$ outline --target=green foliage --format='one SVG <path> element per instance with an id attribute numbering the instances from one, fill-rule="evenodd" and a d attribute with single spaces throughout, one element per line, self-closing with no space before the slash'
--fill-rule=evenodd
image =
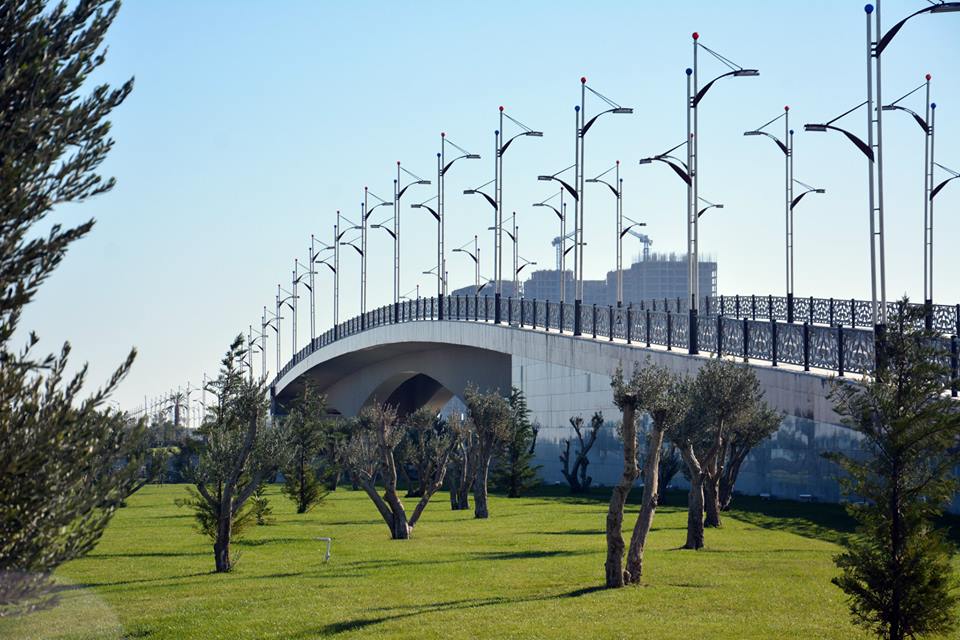
<path id="1" fill-rule="evenodd" d="M 251 505 L 250 510 L 255 519 L 258 526 L 265 526 L 274 522 L 273 509 L 270 505 L 269 500 L 266 494 L 266 483 L 262 483 L 254 492 L 251 499 Z"/>
<path id="2" fill-rule="evenodd" d="M 230 545 L 233 535 L 232 530 L 249 498 L 282 461 L 285 447 L 281 430 L 266 427 L 267 406 L 266 389 L 262 382 L 247 379 L 242 368 L 246 353 L 243 335 L 238 335 L 223 358 L 218 378 L 208 384 L 207 391 L 213 394 L 215 402 L 207 408 L 209 413 L 200 430 L 204 440 L 198 461 L 187 468 L 186 472 L 195 486 L 199 498 L 182 504 L 194 509 L 202 531 L 209 533 L 208 522 L 214 522 L 214 550 L 216 570 L 220 572 L 231 571 Z"/>
<path id="3" fill-rule="evenodd" d="M 196 531 L 205 536 L 212 542 L 216 541 L 219 512 L 217 506 L 206 500 L 197 490 L 194 486 L 187 485 L 185 488 L 188 494 L 186 498 L 177 498 L 175 502 L 176 506 L 192 509 L 194 513 Z M 242 539 L 246 531 L 256 519 L 250 504 L 246 504 L 233 516 L 232 527 L 232 540 L 236 541 Z"/>
<path id="4" fill-rule="evenodd" d="M 50 606 L 56 599 L 49 589 L 49 574 L 61 563 L 88 553 L 96 544 L 116 505 L 123 501 L 139 466 L 142 425 L 103 407 L 133 363 L 133 351 L 102 388 L 86 398 L 81 397 L 87 366 L 67 377 L 69 344 L 64 344 L 58 355 L 41 356 L 32 352 L 40 339 L 31 332 L 21 348 L 11 345 L 24 309 L 63 259 L 69 246 L 92 230 L 92 219 L 68 230 L 55 223 L 48 229 L 36 229 L 56 205 L 80 202 L 110 190 L 114 183 L 96 172 L 112 146 L 107 118 L 132 90 L 132 80 L 113 91 L 106 85 L 95 86 L 87 97 L 79 94 L 105 58 L 100 46 L 118 10 L 118 3 L 102 0 L 74 3 L 50 3 L 45 0 L 0 1 L 0 161 L 0 448 L 0 616 Z"/>
<path id="5" fill-rule="evenodd" d="M 944 347 L 937 335 L 923 329 L 922 310 L 909 310 L 904 299 L 886 334 L 885 366 L 859 383 L 835 382 L 832 393 L 835 409 L 846 425 L 863 435 L 863 454 L 856 457 L 836 452 L 828 455 L 846 474 L 840 479 L 844 492 L 863 501 L 848 509 L 858 523 L 857 534 L 845 542 L 846 551 L 835 559 L 842 573 L 832 581 L 848 595 L 853 622 L 881 637 L 895 640 L 948 632 L 956 628 L 957 580 L 950 563 L 954 549 L 932 525 L 958 488 L 952 469 L 960 460 L 960 408 L 943 391 L 944 381 L 949 379 Z"/>
<path id="6" fill-rule="evenodd" d="M 329 441 L 337 436 L 332 427 L 332 422 L 326 419 L 326 397 L 318 391 L 313 384 L 308 383 L 304 388 L 303 393 L 282 423 L 288 448 L 286 464 L 281 468 L 284 478 L 284 492 L 297 506 L 297 513 L 305 513 L 321 502 L 328 492 L 325 486 L 326 474 L 335 471 L 324 466 L 325 454 L 328 447 L 335 446 Z"/>
<path id="7" fill-rule="evenodd" d="M 532 464 L 539 426 L 531 423 L 525 396 L 520 389 L 513 386 L 509 400 L 511 414 L 508 434 L 504 445 L 497 457 L 493 475 L 494 486 L 507 492 L 508 497 L 517 498 L 539 483 L 537 472 L 542 466 Z"/>

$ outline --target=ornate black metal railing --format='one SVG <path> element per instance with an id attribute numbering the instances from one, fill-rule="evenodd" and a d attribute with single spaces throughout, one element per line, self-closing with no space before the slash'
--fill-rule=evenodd
<path id="1" fill-rule="evenodd" d="M 831 299 L 825 308 L 821 299 L 813 299 L 809 307 L 800 307 L 809 313 L 807 320 L 787 322 L 778 317 L 782 309 L 772 296 L 723 296 L 705 300 L 698 315 L 693 317 L 680 301 L 651 301 L 625 307 L 582 305 L 580 321 L 581 338 L 611 341 L 616 340 L 642 347 L 664 347 L 668 350 L 683 350 L 691 353 L 704 352 L 769 363 L 773 366 L 784 364 L 794 365 L 806 371 L 817 370 L 840 375 L 869 373 L 875 365 L 875 335 L 870 325 L 869 307 L 864 320 L 859 301 L 846 301 L 850 306 L 838 305 Z M 274 384 L 313 352 L 348 336 L 389 324 L 438 320 L 440 308 L 436 298 L 422 298 L 401 303 L 395 313 L 393 305 L 386 305 L 346 321 L 323 333 L 294 355 L 274 379 Z M 512 327 L 572 335 L 574 331 L 574 304 L 509 298 L 501 306 L 502 323 Z M 442 300 L 444 321 L 495 323 L 494 297 L 485 296 L 448 296 Z M 955 332 L 946 339 L 949 347 L 949 365 L 953 382 L 958 379 L 958 340 Z M 846 310 L 851 326 L 845 326 L 837 309 Z"/>
<path id="2" fill-rule="evenodd" d="M 872 302 L 863 300 L 831 298 L 795 297 L 789 299 L 783 296 L 763 295 L 724 295 L 707 297 L 700 302 L 700 315 L 719 315 L 736 318 L 763 319 L 836 327 L 869 328 L 873 326 L 872 315 Z M 928 328 L 934 329 L 945 336 L 960 335 L 960 304 L 950 305 L 931 305 L 924 314 Z M 689 312 L 689 302 L 680 298 L 662 298 L 643 301 L 633 306 L 641 308 L 649 307 L 656 311 L 670 310 L 676 313 Z M 897 310 L 899 301 L 887 302 L 887 315 L 893 315 Z M 911 304 L 910 307 L 925 308 L 923 304 Z"/>

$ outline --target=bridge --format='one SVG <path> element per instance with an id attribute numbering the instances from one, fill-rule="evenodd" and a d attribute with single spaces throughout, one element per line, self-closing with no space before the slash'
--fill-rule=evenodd
<path id="1" fill-rule="evenodd" d="M 454 398 L 462 398 L 468 384 L 505 391 L 514 386 L 524 390 L 533 420 L 540 425 L 535 459 L 546 482 L 560 482 L 559 453 L 562 439 L 570 436 L 569 418 L 601 411 L 611 424 L 620 416 L 612 401 L 609 378 L 619 364 L 627 369 L 647 358 L 680 373 L 693 374 L 711 356 L 733 357 L 753 366 L 769 403 L 786 415 L 778 433 L 752 453 L 737 485 L 742 491 L 796 498 L 805 494 L 833 502 L 840 497 L 832 465 L 823 460 L 821 452 L 853 449 L 858 435 L 842 426 L 827 397 L 831 376 L 860 376 L 874 367 L 875 341 L 869 301 L 808 298 L 792 300 L 793 322 L 788 321 L 786 299 L 754 295 L 706 298 L 694 315 L 678 300 L 661 300 L 623 307 L 583 306 L 577 335 L 573 305 L 523 299 L 502 301 L 499 323 L 494 297 L 444 297 L 442 313 L 437 298 L 424 298 L 378 308 L 331 328 L 293 356 L 271 383 L 274 412 L 289 406 L 309 379 L 327 396 L 330 412 L 351 416 L 375 400 L 388 402 L 407 412 L 425 406 L 439 410 Z M 613 428 L 605 428 L 591 453 L 590 473 L 598 484 L 614 485 L 622 470 L 621 448 Z M 927 322 L 949 338 L 952 376 L 957 379 L 960 305 L 928 308 Z"/>

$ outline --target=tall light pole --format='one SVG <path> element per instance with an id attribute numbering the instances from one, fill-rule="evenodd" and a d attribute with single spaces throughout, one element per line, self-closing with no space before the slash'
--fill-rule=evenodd
<path id="1" fill-rule="evenodd" d="M 504 106 L 499 106 L 499 127 L 495 134 L 496 145 L 495 170 L 495 206 L 496 210 L 495 233 L 495 272 L 494 276 L 495 286 L 495 323 L 501 323 L 502 267 L 503 185 L 504 181 L 503 168 L 503 157 L 507 149 L 513 141 L 520 137 L 542 137 L 543 133 L 532 129 L 505 113 Z M 507 139 L 504 127 L 504 117 L 522 130 L 518 133 Z M 514 291 L 514 297 L 518 293 Z"/>
<path id="2" fill-rule="evenodd" d="M 617 303 L 618 307 L 622 307 L 623 297 L 622 255 L 622 245 L 624 236 L 635 228 L 648 226 L 645 222 L 639 222 L 623 215 L 621 209 L 620 214 L 619 227 L 619 231 L 617 239 L 618 262 L 617 267 Z M 623 228 L 623 220 L 627 220 L 630 224 Z M 650 256 L 643 256 L 646 259 Z M 633 233 L 638 234 L 638 232 Z"/>
<path id="3" fill-rule="evenodd" d="M 292 283 L 293 303 L 293 354 L 296 354 L 297 338 L 296 339 L 297 329 L 297 309 L 299 296 L 298 291 L 298 286 L 306 275 L 312 278 L 315 273 L 312 267 L 312 263 L 307 265 L 302 273 L 299 259 L 295 258 Z M 308 283 L 304 283 L 310 291 L 311 299 L 311 321 L 313 317 L 313 297 L 312 286 Z"/>
<path id="4" fill-rule="evenodd" d="M 559 289 L 559 300 L 561 304 L 565 301 L 565 273 L 566 253 L 570 250 L 566 246 L 566 206 L 564 200 L 564 190 L 562 187 L 557 193 L 540 202 L 532 204 L 535 207 L 545 207 L 551 209 L 556 215 L 560 222 L 560 233 L 559 237 L 560 243 L 558 251 Z M 559 194 L 559 209 L 548 202 Z"/>
<path id="5" fill-rule="evenodd" d="M 314 267 L 319 264 L 324 264 L 333 271 L 335 279 L 336 270 L 334 266 L 330 264 L 329 257 L 323 257 L 323 253 L 336 250 L 336 225 L 334 228 L 334 245 L 330 245 L 318 240 L 311 233 L 309 282 L 307 285 L 310 292 L 311 322 L 311 345 L 316 338 L 315 318 L 316 314 L 315 299 L 315 278 L 316 272 Z M 334 326 L 336 323 L 336 319 L 334 319 Z M 317 244 L 322 245 L 317 248 Z"/>
<path id="6" fill-rule="evenodd" d="M 881 111 L 901 111 L 911 115 L 924 133 L 924 151 L 923 172 L 924 176 L 923 199 L 923 286 L 925 310 L 925 321 L 928 329 L 932 329 L 933 320 L 932 307 L 932 286 L 930 266 L 932 262 L 932 199 L 929 194 L 933 188 L 934 158 L 933 154 L 934 140 L 933 113 L 935 109 L 931 102 L 930 90 L 931 74 L 925 74 L 925 82 L 902 96 L 888 105 L 882 105 Z M 921 89 L 925 89 L 925 116 L 921 116 L 913 110 L 897 104 Z"/>
<path id="7" fill-rule="evenodd" d="M 438 196 L 438 267 L 437 271 L 438 283 L 438 319 L 442 320 L 444 316 L 444 297 L 446 293 L 446 271 L 444 245 L 445 235 L 445 177 L 447 172 L 454 163 L 461 159 L 480 159 L 481 155 L 470 153 L 448 140 L 444 132 L 441 132 L 441 151 L 438 155 Z M 448 144 L 462 153 L 448 162 L 446 160 L 446 148 Z"/>
<path id="8" fill-rule="evenodd" d="M 411 208 L 416 209 L 423 209 L 430 213 L 434 218 L 437 224 L 438 249 L 437 252 L 437 265 L 435 269 L 437 277 L 438 292 L 442 292 L 443 288 L 443 283 L 441 275 L 441 253 L 440 246 L 442 230 L 441 227 L 441 216 L 438 210 L 428 205 L 431 200 L 439 200 L 439 192 L 438 195 L 430 198 L 420 203 L 415 203 L 411 204 Z M 440 173 L 440 164 L 441 154 L 438 154 L 438 176 Z M 432 272 L 424 272 L 424 274 L 433 273 Z"/>
<path id="9" fill-rule="evenodd" d="M 622 180 L 620 176 L 620 163 L 618 159 L 613 166 L 593 178 L 585 180 L 589 183 L 596 183 L 606 185 L 611 191 L 615 198 L 616 244 L 616 299 L 618 310 L 622 305 L 623 297 L 622 274 L 622 226 L 623 222 L 622 215 Z M 613 185 L 602 179 L 604 175 L 612 171 L 616 171 Z"/>
<path id="10" fill-rule="evenodd" d="M 787 310 L 787 322 L 794 322 L 794 291 L 793 228 L 792 206 L 793 198 L 793 171 L 794 155 L 792 131 L 789 126 L 789 106 L 785 106 L 782 114 L 753 130 L 744 132 L 743 136 L 765 136 L 774 141 L 783 153 L 785 161 L 784 176 L 785 193 L 784 198 L 785 248 L 785 270 Z M 784 135 L 782 140 L 776 136 L 763 129 L 782 118 L 784 122 Z"/>
<path id="11" fill-rule="evenodd" d="M 583 261 L 584 189 L 585 157 L 585 135 L 600 116 L 610 113 L 619 114 L 632 114 L 634 109 L 621 106 L 588 86 L 586 77 L 581 77 L 581 104 L 575 107 L 576 129 L 576 141 L 575 182 L 577 194 L 575 213 L 575 235 L 576 239 L 574 244 L 576 276 L 574 319 L 574 335 L 581 335 L 581 310 L 583 294 Z M 587 91 L 603 101 L 609 108 L 599 112 L 588 120 L 586 116 L 586 95 Z"/>
<path id="12" fill-rule="evenodd" d="M 575 202 L 574 212 L 580 211 L 576 203 L 579 201 L 579 195 L 576 188 L 558 176 L 571 169 L 575 169 L 577 165 L 572 165 L 550 175 L 539 175 L 537 180 L 544 181 L 553 181 L 558 182 L 561 186 L 561 192 L 565 191 L 572 196 Z M 573 234 L 574 271 L 573 278 L 576 283 L 578 268 L 578 256 L 577 245 L 578 237 L 576 219 Z M 561 273 L 561 301 L 564 301 L 565 283 L 565 273 Z M 566 211 L 564 208 L 562 213 L 557 212 L 561 219 L 561 229 L 565 229 Z M 561 239 L 565 238 L 567 234 L 561 233 Z M 562 251 L 562 256 L 565 256 L 566 251 Z M 576 296 L 576 284 L 575 286 L 575 298 Z M 565 257 L 563 267 L 565 268 Z"/>
<path id="13" fill-rule="evenodd" d="M 498 232 L 499 214 L 497 200 L 482 189 L 489 185 L 497 183 L 495 178 L 475 188 L 463 190 L 464 195 L 480 195 L 492 208 L 494 213 L 492 226 L 488 227 L 488 230 L 493 231 L 493 240 L 494 250 L 492 254 L 494 281 L 496 281 L 496 275 L 499 271 L 498 266 L 498 255 L 496 249 L 499 242 Z M 497 139 L 497 149 L 495 149 L 495 155 L 499 150 L 499 132 L 494 132 Z M 493 191 L 496 195 L 496 184 Z"/>
<path id="14" fill-rule="evenodd" d="M 276 328 L 277 369 L 276 374 L 278 376 L 281 368 L 281 327 L 283 317 L 281 316 L 282 306 L 285 304 L 292 309 L 290 301 L 293 297 L 292 293 L 285 291 L 279 283 L 277 287 L 275 321 L 276 319 Z"/>
<path id="15" fill-rule="evenodd" d="M 360 251 L 361 259 L 361 329 L 366 328 L 366 294 L 367 272 L 367 259 L 368 253 L 367 246 L 368 222 L 370 217 L 375 209 L 382 206 L 392 206 L 393 202 L 387 201 L 372 193 L 365 185 L 364 190 L 364 201 L 362 207 L 361 232 L 361 247 Z M 380 201 L 372 207 L 369 206 L 369 195 Z"/>
<path id="16" fill-rule="evenodd" d="M 885 276 L 884 203 L 883 182 L 882 108 L 875 109 L 874 104 L 882 106 L 882 53 L 909 19 L 922 14 L 946 13 L 960 11 L 960 2 L 939 2 L 914 12 L 902 19 L 881 36 L 882 30 L 880 0 L 876 0 L 876 10 L 872 4 L 865 5 L 866 23 L 867 101 L 868 146 L 876 151 L 875 162 L 869 163 L 869 199 L 871 226 L 871 254 L 879 253 L 880 307 L 878 314 L 876 298 L 873 302 L 873 313 L 877 343 L 882 347 L 887 319 Z M 874 41 L 874 28 L 878 39 Z M 882 359 L 878 356 L 878 363 L 883 364 Z M 877 260 L 871 259 L 874 266 Z M 876 353 L 882 354 L 879 348 Z"/>
<path id="17" fill-rule="evenodd" d="M 402 167 L 401 162 L 397 160 L 397 177 L 394 181 L 394 193 L 393 204 L 394 210 L 392 235 L 394 243 L 394 302 L 393 307 L 394 323 L 399 322 L 400 283 L 400 265 L 401 260 L 400 229 L 400 202 L 402 197 L 409 188 L 414 185 L 430 185 L 432 181 L 423 179 Z M 401 171 L 414 180 L 401 187 L 402 178 Z M 384 228 L 389 232 L 389 228 Z"/>
<path id="18" fill-rule="evenodd" d="M 698 188 L 699 184 L 698 153 L 699 132 L 698 123 L 699 104 L 709 90 L 718 80 L 729 77 L 751 77 L 760 75 L 757 69 L 746 69 L 738 65 L 699 42 L 699 34 L 695 31 L 692 35 L 693 55 L 693 67 L 686 70 L 687 79 L 687 166 L 691 180 L 688 187 L 688 263 L 690 302 L 689 351 L 692 355 L 698 353 L 699 265 L 699 230 L 697 210 L 699 199 Z M 701 48 L 730 69 L 700 87 L 698 77 L 698 53 Z"/>
<path id="19" fill-rule="evenodd" d="M 338 237 L 343 238 L 348 231 L 357 230 L 361 230 L 361 236 L 356 236 L 349 240 L 338 240 L 338 246 L 350 246 L 356 251 L 361 258 L 362 267 L 364 262 L 364 250 L 356 244 L 357 240 L 362 238 L 362 226 L 353 222 L 338 212 L 338 227 L 341 219 L 350 224 L 350 226 L 345 228 L 339 232 Z M 365 287 L 365 274 L 361 268 L 361 293 Z M 339 257 L 337 254 L 337 263 L 336 267 L 337 275 L 337 279 L 339 279 Z M 362 293 L 361 295 L 361 305 L 362 303 Z"/>
<path id="20" fill-rule="evenodd" d="M 456 252 L 460 252 L 469 256 L 475 262 L 475 292 L 478 296 L 480 288 L 480 249 L 478 245 L 478 239 L 476 234 L 473 239 L 473 252 L 469 251 L 466 247 L 470 244 L 468 243 L 452 251 Z"/>

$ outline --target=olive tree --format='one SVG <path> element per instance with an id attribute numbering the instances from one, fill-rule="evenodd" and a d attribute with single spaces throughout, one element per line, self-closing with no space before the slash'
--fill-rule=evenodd
<path id="1" fill-rule="evenodd" d="M 470 424 L 475 435 L 476 473 L 473 483 L 473 488 L 475 507 L 475 518 L 489 518 L 488 501 L 488 478 L 492 457 L 511 435 L 512 410 L 508 400 L 496 391 L 481 393 L 476 387 L 471 385 L 466 390 L 465 399 L 468 410 Z"/>
<path id="2" fill-rule="evenodd" d="M 596 441 L 598 434 L 604 423 L 602 412 L 595 412 L 591 418 L 589 428 L 584 428 L 584 421 L 582 416 L 574 416 L 569 419 L 570 424 L 574 431 L 577 441 L 577 447 L 574 453 L 575 458 L 571 459 L 571 446 L 574 438 L 567 438 L 562 440 L 564 448 L 560 455 L 562 466 L 561 471 L 568 483 L 572 493 L 579 493 L 587 491 L 592 483 L 592 477 L 587 475 L 587 469 L 589 465 L 589 453 Z"/>

